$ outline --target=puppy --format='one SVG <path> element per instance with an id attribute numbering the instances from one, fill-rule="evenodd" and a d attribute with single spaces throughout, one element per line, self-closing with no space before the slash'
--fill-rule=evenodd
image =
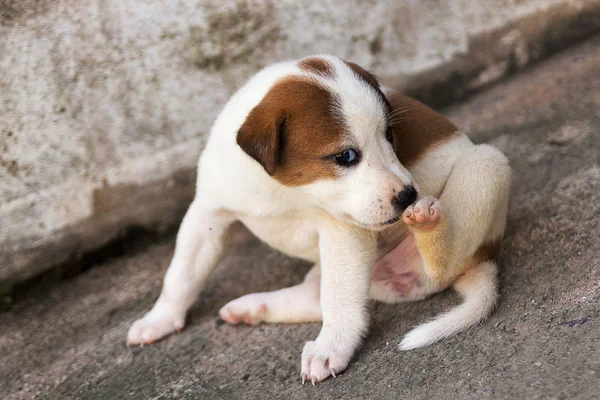
<path id="1" fill-rule="evenodd" d="M 323 320 L 322 328 L 316 340 L 305 343 L 301 359 L 301 378 L 315 383 L 344 371 L 368 330 L 367 304 L 370 298 L 386 302 L 419 300 L 453 285 L 465 301 L 449 312 L 409 332 L 399 346 L 404 350 L 423 346 L 445 338 L 481 321 L 491 312 L 497 300 L 496 259 L 505 227 L 510 171 L 506 158 L 497 150 L 487 145 L 475 145 L 442 115 L 403 95 L 380 86 L 374 76 L 355 64 L 325 55 L 276 64 L 259 72 L 229 100 L 215 122 L 198 167 L 197 194 L 182 223 L 178 236 L 175 253 L 167 272 L 161 294 L 153 309 L 131 326 L 127 338 L 129 345 L 148 344 L 183 328 L 187 312 L 220 259 L 226 244 L 226 229 L 238 219 L 267 244 L 285 253 L 315 263 L 302 284 L 276 291 L 246 295 L 225 305 L 218 313 L 227 323 L 293 323 Z"/>

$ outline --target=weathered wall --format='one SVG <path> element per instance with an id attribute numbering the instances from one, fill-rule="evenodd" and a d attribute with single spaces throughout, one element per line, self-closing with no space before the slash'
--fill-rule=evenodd
<path id="1" fill-rule="evenodd" d="M 57 264 L 105 244 L 132 224 L 156 231 L 176 223 L 193 195 L 194 166 L 214 117 L 230 95 L 255 71 L 273 62 L 318 53 L 331 53 L 354 61 L 374 71 L 384 83 L 405 89 L 433 104 L 445 104 L 487 84 L 561 46 L 600 30 L 600 0 L 511 0 L 347 1 L 315 2 L 307 1 L 127 0 L 0 0 L 0 291 Z"/>

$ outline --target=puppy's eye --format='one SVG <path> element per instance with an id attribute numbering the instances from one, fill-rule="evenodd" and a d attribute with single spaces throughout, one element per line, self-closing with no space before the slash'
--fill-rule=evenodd
<path id="1" fill-rule="evenodd" d="M 359 161 L 359 156 L 356 150 L 350 149 L 343 151 L 334 155 L 335 161 L 341 166 L 349 167 L 355 164 Z"/>
<path id="2" fill-rule="evenodd" d="M 392 128 L 388 126 L 385 132 L 385 137 L 388 142 L 392 143 L 393 141 L 393 135 Z"/>

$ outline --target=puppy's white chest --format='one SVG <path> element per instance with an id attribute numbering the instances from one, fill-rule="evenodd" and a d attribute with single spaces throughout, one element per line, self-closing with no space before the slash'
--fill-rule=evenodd
<path id="1" fill-rule="evenodd" d="M 313 262 L 317 262 L 319 257 L 318 242 L 318 232 L 316 222 L 309 218 L 284 216 L 278 217 L 261 217 L 245 215 L 239 217 L 243 224 L 259 238 L 270 246 L 288 255 L 304 259 Z"/>

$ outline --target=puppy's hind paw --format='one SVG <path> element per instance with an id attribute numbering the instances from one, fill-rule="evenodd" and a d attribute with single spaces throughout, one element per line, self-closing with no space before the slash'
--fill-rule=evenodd
<path id="1" fill-rule="evenodd" d="M 224 321 L 230 324 L 237 324 L 243 322 L 250 325 L 256 325 L 265 320 L 268 309 L 266 303 L 262 301 L 260 294 L 251 294 L 231 301 L 219 310 L 219 315 Z"/>
<path id="2" fill-rule="evenodd" d="M 417 229 L 433 229 L 443 217 L 444 215 L 443 209 L 439 200 L 431 196 L 427 196 L 418 200 L 407 208 L 402 215 L 403 222 L 411 227 Z"/>

